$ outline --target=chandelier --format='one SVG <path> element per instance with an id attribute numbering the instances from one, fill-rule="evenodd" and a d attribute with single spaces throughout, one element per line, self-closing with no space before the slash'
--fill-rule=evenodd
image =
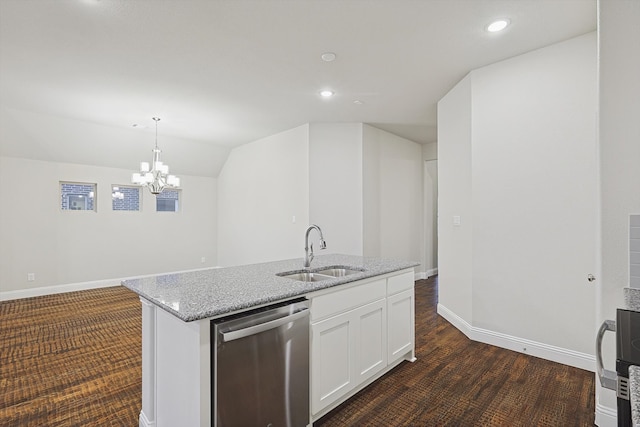
<path id="1" fill-rule="evenodd" d="M 155 148 L 152 150 L 153 154 L 153 159 L 151 165 L 147 162 L 140 162 L 140 172 L 133 173 L 132 178 L 132 183 L 138 185 L 145 186 L 149 189 L 151 193 L 156 195 L 161 193 L 166 188 L 176 188 L 180 186 L 180 179 L 173 175 L 168 174 L 169 167 L 160 160 L 161 151 L 158 147 L 157 140 L 157 129 L 160 118 L 155 117 L 151 118 L 156 122 Z"/>

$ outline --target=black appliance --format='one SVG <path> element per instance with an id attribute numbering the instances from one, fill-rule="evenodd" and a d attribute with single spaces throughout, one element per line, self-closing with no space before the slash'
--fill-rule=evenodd
<path id="1" fill-rule="evenodd" d="M 629 397 L 629 367 L 633 365 L 640 366 L 640 312 L 622 309 L 618 309 L 615 322 L 607 319 L 601 326 L 597 336 L 596 347 L 597 370 L 602 387 L 617 391 L 617 420 L 618 427 L 632 427 L 631 407 Z M 603 368 L 601 352 L 602 336 L 607 331 L 616 331 L 616 372 L 608 371 Z"/>

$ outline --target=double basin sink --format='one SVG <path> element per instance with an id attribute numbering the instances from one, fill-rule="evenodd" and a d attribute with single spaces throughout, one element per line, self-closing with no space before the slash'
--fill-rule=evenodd
<path id="1" fill-rule="evenodd" d="M 290 272 L 278 273 L 277 276 L 304 282 L 315 282 L 347 276 L 360 273 L 365 270 L 353 269 L 341 266 L 331 266 L 333 267 L 328 267 L 315 271 Z"/>

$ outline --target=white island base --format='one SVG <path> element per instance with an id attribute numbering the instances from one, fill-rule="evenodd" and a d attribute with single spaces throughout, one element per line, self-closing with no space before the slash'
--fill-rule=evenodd
<path id="1" fill-rule="evenodd" d="M 412 267 L 402 270 L 331 287 L 304 295 L 310 302 L 311 317 L 310 336 L 310 404 L 309 425 L 405 360 L 415 361 L 415 331 L 414 272 Z M 142 408 L 139 420 L 140 427 L 208 427 L 214 425 L 211 415 L 211 355 L 210 318 L 186 322 L 142 297 Z"/>

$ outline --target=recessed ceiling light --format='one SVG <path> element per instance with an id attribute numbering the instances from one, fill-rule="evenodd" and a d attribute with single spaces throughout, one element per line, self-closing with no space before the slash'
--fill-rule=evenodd
<path id="1" fill-rule="evenodd" d="M 323 90 L 319 92 L 320 95 L 325 98 L 329 98 L 333 96 L 335 94 L 333 91 L 329 90 Z"/>
<path id="2" fill-rule="evenodd" d="M 504 30 L 510 23 L 511 22 L 507 19 L 501 19 L 491 22 L 486 28 L 486 30 L 490 32 L 498 32 Z"/>
<path id="3" fill-rule="evenodd" d="M 322 60 L 326 62 L 331 62 L 335 60 L 336 58 L 336 54 L 332 52 L 326 52 L 321 55 Z"/>

